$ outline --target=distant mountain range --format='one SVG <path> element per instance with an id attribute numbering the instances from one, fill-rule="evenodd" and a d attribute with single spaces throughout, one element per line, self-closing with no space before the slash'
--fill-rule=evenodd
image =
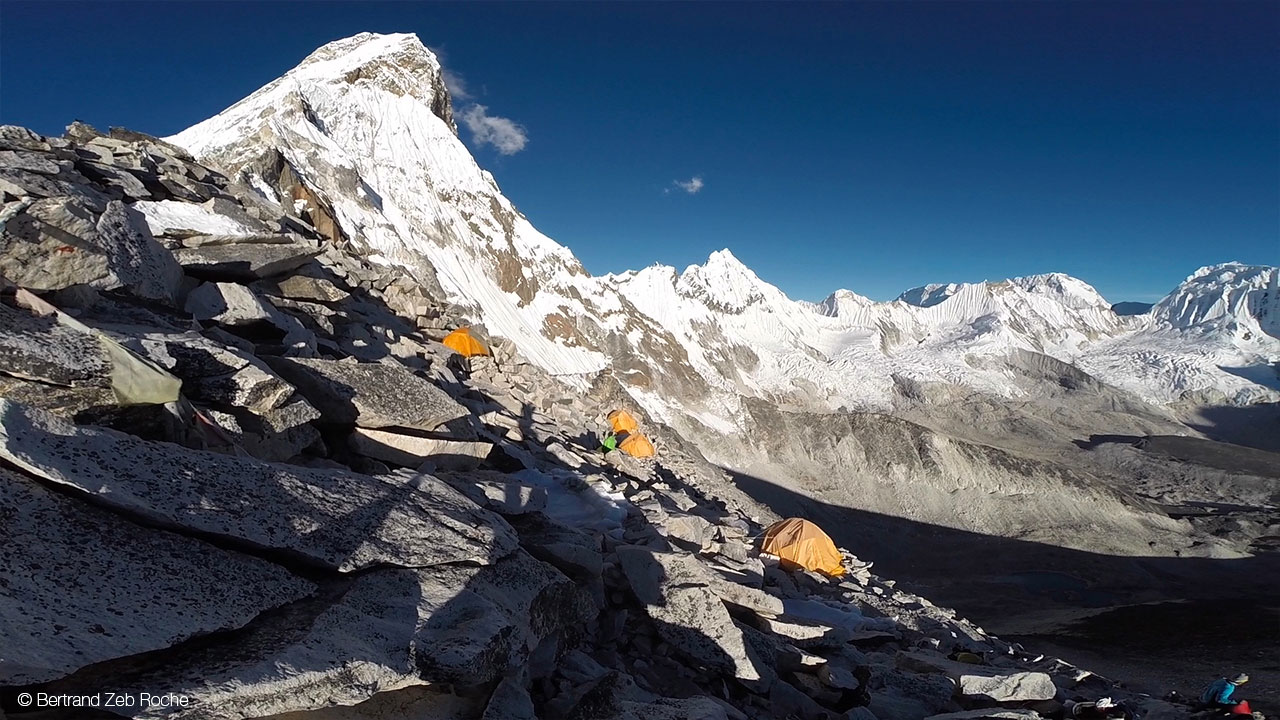
<path id="1" fill-rule="evenodd" d="M 815 304 L 790 299 L 724 250 L 682 271 L 658 264 L 638 271 L 592 277 L 570 250 L 539 232 L 502 194 L 492 175 L 480 168 L 459 139 L 438 60 L 415 36 L 364 34 L 322 46 L 292 70 L 221 113 L 168 139 L 203 160 L 224 168 L 271 199 L 290 203 L 333 237 L 360 248 L 374 262 L 399 266 L 427 286 L 438 287 L 493 334 L 512 339 L 528 359 L 572 384 L 609 365 L 634 399 L 655 415 L 679 426 L 686 419 L 726 433 L 739 426 L 743 399 L 758 398 L 825 412 L 839 407 L 880 411 L 892 407 L 900 382 L 941 383 L 1009 399 L 1022 393 L 998 360 L 1017 350 L 1050 355 L 1151 403 L 1245 404 L 1280 400 L 1280 381 L 1271 382 L 1266 374 L 1233 372 L 1232 368 L 1266 367 L 1280 360 L 1278 268 L 1227 263 L 1200 268 L 1158 304 L 1110 303 L 1084 281 L 1057 273 L 987 283 L 930 285 L 909 290 L 893 302 L 875 302 L 844 289 Z"/>

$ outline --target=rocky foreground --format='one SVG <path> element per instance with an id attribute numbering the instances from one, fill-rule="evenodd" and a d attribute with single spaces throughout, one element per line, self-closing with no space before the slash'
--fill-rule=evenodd
<path id="1" fill-rule="evenodd" d="M 0 127 L 0 277 L 0 528 L 0 708 L 13 717 L 460 719 L 1023 718 L 1058 717 L 1067 702 L 1111 696 L 1153 718 L 1187 717 L 1187 708 L 1131 693 L 1109 679 L 1008 643 L 875 575 L 849 552 L 844 579 L 785 569 L 756 549 L 767 517 L 749 517 L 703 489 L 723 486 L 727 478 L 671 430 L 646 423 L 660 450 L 653 462 L 594 450 L 607 412 L 628 402 L 610 373 L 567 381 L 546 376 L 500 338 L 486 338 L 495 355 L 465 362 L 437 341 L 469 320 L 396 267 L 371 264 L 349 249 L 300 182 L 293 207 L 281 207 L 155 138 L 117 129 L 106 136 L 77 123 L 61 139 Z M 106 709 L 24 707 L 22 693 L 71 696 L 106 692 L 186 699 Z"/>

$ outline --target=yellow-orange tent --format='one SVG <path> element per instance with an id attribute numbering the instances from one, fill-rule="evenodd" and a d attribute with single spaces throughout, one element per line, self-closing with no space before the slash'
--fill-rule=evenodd
<path id="1" fill-rule="evenodd" d="M 762 543 L 761 550 L 777 556 L 787 563 L 836 577 L 844 575 L 845 571 L 842 565 L 842 557 L 831 539 L 815 523 L 799 518 L 790 518 L 778 522 L 767 528 Z"/>
<path id="2" fill-rule="evenodd" d="M 485 345 L 470 335 L 469 328 L 461 327 L 452 332 L 443 339 L 442 343 L 465 357 L 480 355 L 489 355 L 489 350 Z"/>
<path id="3" fill-rule="evenodd" d="M 638 431 L 638 424 L 635 418 L 625 410 L 619 409 L 612 412 L 607 416 L 612 428 L 613 433 L 629 433 Z"/>
<path id="4" fill-rule="evenodd" d="M 648 438 L 641 433 L 633 432 L 628 435 L 618 446 L 619 449 L 635 457 L 650 457 L 654 456 L 656 452 L 655 448 Z"/>

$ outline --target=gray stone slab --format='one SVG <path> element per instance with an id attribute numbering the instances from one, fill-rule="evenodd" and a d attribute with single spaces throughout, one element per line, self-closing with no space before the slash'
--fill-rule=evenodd
<path id="1" fill-rule="evenodd" d="M 308 595 L 315 587 L 276 565 L 180 535 L 139 526 L 115 514 L 49 491 L 32 479 L 0 468 L 0 525 L 5 535 L 0 560 L 0 622 L 5 646 L 0 653 L 0 685 L 18 685 L 55 679 L 90 664 L 164 648 L 205 632 L 241 627 L 261 612 Z"/>
<path id="2" fill-rule="evenodd" d="M 398 364 L 378 363 L 351 363 L 320 359 L 270 358 L 268 362 L 274 370 L 291 383 L 331 422 L 357 425 L 368 428 L 405 427 L 432 430 L 444 423 L 471 414 L 468 410 L 431 382 L 417 376 Z"/>
<path id="3" fill-rule="evenodd" d="M 110 430 L 75 426 L 57 416 L 0 399 L 0 457 L 34 474 L 93 495 L 97 501 L 159 522 L 227 538 L 235 538 L 258 547 L 285 550 L 331 568 L 347 571 L 383 564 L 410 568 L 457 562 L 492 563 L 517 547 L 513 531 L 500 517 L 479 507 L 446 484 L 428 475 L 417 475 L 411 482 L 389 483 L 358 473 L 273 464 L 144 440 Z"/>
<path id="4" fill-rule="evenodd" d="M 244 243 L 240 244 L 210 244 L 192 248 L 180 248 L 174 251 L 174 256 L 188 274 L 205 279 L 241 282 L 247 282 L 281 274 L 300 267 L 318 253 L 318 249 L 308 244 Z"/>
<path id="5" fill-rule="evenodd" d="M 173 304 L 182 278 L 182 270 L 171 253 L 154 239 L 142 214 L 118 201 L 112 201 L 97 221 L 98 244 L 108 256 L 108 264 L 120 284 L 120 289 L 137 297 Z"/>
<path id="6" fill-rule="evenodd" d="M 580 626 L 591 618 L 590 606 L 570 580 L 522 552 L 515 552 L 492 566 L 453 565 L 422 569 L 379 569 L 353 577 L 346 587 L 332 588 L 328 596 L 301 605 L 237 638 L 131 674 L 127 679 L 103 675 L 85 680 L 129 692 L 173 693 L 191 698 L 192 707 L 175 713 L 134 708 L 132 717 L 177 720 L 237 720 L 362 703 L 380 693 L 428 683 L 458 683 L 468 685 L 492 682 L 525 663 L 532 649 L 546 637 Z"/>
<path id="7" fill-rule="evenodd" d="M 334 283 L 325 279 L 297 275 L 271 281 L 265 281 L 261 288 L 264 293 L 296 300 L 323 302 L 339 302 L 349 297 L 349 293 L 339 288 Z"/>
<path id="8" fill-rule="evenodd" d="M 475 468 L 486 458 L 493 448 L 493 443 L 435 438 L 356 427 L 349 441 L 352 449 L 363 455 L 404 467 L 417 468 L 429 462 L 434 469 L 463 470 Z"/>
<path id="9" fill-rule="evenodd" d="M 691 555 L 655 552 L 648 548 L 637 546 L 619 546 L 617 550 L 619 561 L 636 595 L 657 627 L 658 634 L 679 651 L 697 663 L 742 680 L 755 681 L 763 677 L 748 655 L 742 630 L 736 627 L 720 599 L 712 592 L 705 568 Z"/>
<path id="10" fill-rule="evenodd" d="M 190 292 L 186 300 L 185 309 L 197 320 L 211 320 L 227 326 L 243 326 L 258 323 L 273 323 L 277 311 L 248 288 L 232 282 L 206 282 Z"/>

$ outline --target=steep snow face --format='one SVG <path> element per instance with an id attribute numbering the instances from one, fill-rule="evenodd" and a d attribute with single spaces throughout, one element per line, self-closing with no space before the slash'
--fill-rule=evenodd
<path id="1" fill-rule="evenodd" d="M 568 250 L 540 233 L 511 204 L 458 140 L 439 62 L 413 35 L 364 34 L 327 44 L 280 78 L 220 114 L 169 139 L 274 200 L 305 208 L 314 222 L 329 222 L 340 230 L 340 240 L 362 247 L 376 262 L 396 264 L 422 281 L 433 275 L 453 302 L 470 307 L 491 333 L 511 339 L 527 359 L 574 383 L 608 366 L 653 415 L 679 426 L 691 421 L 724 433 L 740 427 L 742 398 L 755 397 L 802 409 L 890 409 L 900 380 L 945 383 L 1006 397 L 1021 393 L 1003 359 L 1016 349 L 1041 352 L 1081 366 L 1104 380 L 1155 401 L 1174 402 L 1189 392 L 1211 391 L 1241 403 L 1280 397 L 1257 367 L 1278 355 L 1275 269 L 1228 265 L 1201 270 L 1149 315 L 1121 319 L 1091 286 L 1060 273 L 989 283 L 929 285 L 906 292 L 895 302 L 879 303 L 841 289 L 819 304 L 792 301 L 724 250 L 681 272 L 663 265 L 594 279 Z M 157 206 L 147 216 L 156 223 L 183 221 Z"/>
<path id="2" fill-rule="evenodd" d="M 284 200 L 311 203 L 315 194 L 348 239 L 365 245 L 375 259 L 398 264 L 412 273 L 426 262 L 453 301 L 472 306 L 491 332 L 512 339 L 532 360 L 557 373 L 590 373 L 608 364 L 605 356 L 584 346 L 570 319 L 586 310 L 574 296 L 577 283 L 592 284 L 573 254 L 537 231 L 503 196 L 492 176 L 479 168 L 457 136 L 439 62 L 414 35 L 378 35 L 367 33 L 324 45 L 289 72 L 218 115 L 168 139 L 206 161 L 222 167 L 248 185 L 294 192 Z M 283 187 L 281 164 L 300 180 L 303 189 Z"/>
<path id="3" fill-rule="evenodd" d="M 1280 302 L 1277 298 L 1278 269 L 1273 267 L 1253 266 L 1233 262 L 1219 265 L 1202 267 L 1190 276 L 1176 289 L 1153 307 L 1151 313 L 1157 325 L 1180 329 L 1211 328 L 1246 333 L 1255 330 L 1273 330 L 1280 321 Z M 1273 338 L 1279 336 L 1272 331 Z"/>

